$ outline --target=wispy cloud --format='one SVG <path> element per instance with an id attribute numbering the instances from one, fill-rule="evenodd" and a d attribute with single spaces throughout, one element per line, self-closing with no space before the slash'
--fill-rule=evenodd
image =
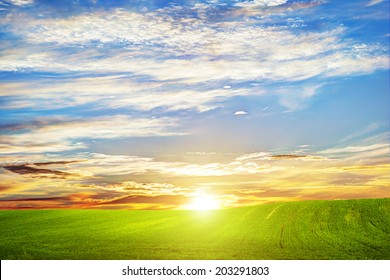
<path id="1" fill-rule="evenodd" d="M 331 154 L 338 154 L 343 153 L 341 154 L 348 153 L 357 153 L 369 151 L 376 150 L 380 149 L 381 150 L 384 148 L 389 148 L 389 144 L 381 144 L 377 143 L 379 144 L 375 144 L 363 146 L 349 146 L 341 148 L 334 148 L 323 151 L 320 153 Z"/>
<path id="2" fill-rule="evenodd" d="M 385 51 L 375 46 L 367 45 L 365 49 L 355 49 L 354 45 L 343 39 L 345 30 L 340 27 L 321 32 L 307 31 L 297 34 L 284 28 L 264 27 L 244 21 L 212 23 L 202 19 L 184 17 L 179 19 L 165 12 L 140 14 L 117 10 L 110 12 L 83 14 L 61 20 L 47 18 L 35 19 L 25 15 L 20 21 L 10 16 L 3 21 L 10 26 L 15 34 L 23 37 L 32 47 L 16 52 L 2 51 L 3 58 L 0 67 L 4 70 L 20 69 L 49 70 L 54 72 L 71 71 L 89 71 L 114 72 L 118 70 L 151 76 L 162 81 L 178 79 L 188 82 L 203 82 L 210 79 L 219 80 L 227 79 L 234 80 L 303 80 L 316 76 L 338 76 L 367 73 L 388 67 L 388 59 Z M 109 56 L 105 55 L 106 47 L 113 42 L 121 47 L 111 49 Z M 73 53 L 65 53 L 58 47 L 69 46 L 73 48 Z M 46 51 L 35 47 L 41 44 L 50 44 Z M 76 59 L 82 63 L 72 63 Z M 256 59 L 261 55 L 261 60 Z"/>
<path id="3" fill-rule="evenodd" d="M 340 159 L 344 159 L 357 164 L 361 163 L 370 164 L 370 163 L 376 165 L 376 164 L 389 163 L 390 145 L 388 141 L 389 137 L 388 132 L 383 134 L 379 134 L 361 139 L 355 140 L 355 142 L 336 147 L 331 148 L 323 150 L 318 152 L 320 154 L 325 155 L 331 158 Z"/>
<path id="4" fill-rule="evenodd" d="M 114 109 L 126 107 L 131 108 L 136 110 L 147 111 L 157 108 L 161 108 L 167 111 L 184 110 L 189 110 L 206 111 L 215 108 L 216 104 L 221 101 L 221 96 L 231 97 L 239 95 L 248 95 L 250 90 L 243 88 L 231 89 L 219 88 L 215 85 L 208 88 L 203 85 L 194 85 L 190 86 L 183 84 L 172 82 L 163 83 L 154 81 L 142 81 L 142 79 L 125 75 L 115 75 L 111 76 L 107 75 L 102 77 L 84 78 L 67 78 L 58 80 L 49 78 L 36 80 L 32 82 L 16 82 L 0 84 L 0 86 L 3 90 L 1 94 L 5 99 L 1 107 L 9 109 L 28 108 L 44 108 L 48 110 L 52 110 L 84 105 L 88 105 L 95 109 L 109 108 Z M 26 100 L 25 96 L 32 96 Z"/>
<path id="5" fill-rule="evenodd" d="M 6 132 L 3 136 L 0 143 L 0 154 L 20 153 L 58 152 L 62 151 L 85 148 L 86 144 L 82 142 L 82 138 L 95 139 L 116 139 L 126 137 L 163 136 L 172 135 L 180 135 L 180 133 L 174 132 L 168 130 L 176 126 L 177 120 L 173 118 L 150 119 L 134 118 L 123 115 L 113 115 L 115 116 L 100 117 L 88 119 L 73 119 L 66 117 L 62 117 L 37 120 L 37 122 L 24 125 L 18 124 L 6 127 Z"/>
<path id="6" fill-rule="evenodd" d="M 158 161 L 152 158 L 132 156 L 121 156 L 98 154 L 92 154 L 86 162 L 80 164 L 79 167 L 92 173 L 99 176 L 118 175 L 143 174 L 152 173 L 154 172 L 171 176 L 188 177 L 212 177 L 227 176 L 237 174 L 252 174 L 269 172 L 274 169 L 268 165 L 263 165 L 253 162 L 242 162 L 234 161 L 227 163 L 222 163 L 218 162 L 203 164 L 196 164 L 184 162 L 170 162 Z"/>
<path id="7" fill-rule="evenodd" d="M 322 85 L 309 86 L 307 85 L 302 87 L 285 87 L 277 90 L 276 92 L 280 97 L 280 104 L 287 108 L 289 112 L 303 109 L 307 106 L 308 100 L 312 97 L 317 94 Z"/>
<path id="8" fill-rule="evenodd" d="M 368 2 L 367 5 L 368 6 L 373 6 L 381 3 L 385 1 L 383 0 L 372 0 Z"/>
<path id="9" fill-rule="evenodd" d="M 373 123 L 369 125 L 341 139 L 340 142 L 345 142 L 356 141 L 360 139 L 360 138 L 367 137 L 370 133 L 374 133 L 376 131 L 380 129 L 384 126 L 384 123 Z M 387 138 L 387 136 L 384 137 Z"/>
<path id="10" fill-rule="evenodd" d="M 34 3 L 34 0 L 9 0 L 6 2 L 8 2 L 16 6 L 26 6 L 30 5 Z"/>

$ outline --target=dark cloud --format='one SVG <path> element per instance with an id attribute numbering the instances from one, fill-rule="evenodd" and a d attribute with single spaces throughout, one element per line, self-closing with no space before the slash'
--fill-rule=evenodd
<path id="1" fill-rule="evenodd" d="M 36 201 L 54 201 L 63 200 L 67 197 L 59 196 L 57 197 L 44 197 L 26 198 L 22 198 L 10 199 L 2 200 L 0 201 L 15 202 L 19 202 Z"/>
<path id="2" fill-rule="evenodd" d="M 41 177 L 46 178 L 48 177 L 53 178 L 51 177 L 63 179 L 71 177 L 78 176 L 78 174 L 75 174 L 62 171 L 48 169 L 38 168 L 32 167 L 31 164 L 22 164 L 18 165 L 12 165 L 0 166 L 3 168 L 7 170 L 17 174 L 30 176 L 33 177 Z M 47 164 L 43 163 L 43 165 L 49 165 Z M 37 164 L 32 164 L 35 165 L 39 165 Z"/>
<path id="3" fill-rule="evenodd" d="M 308 155 L 292 154 L 276 154 L 278 155 L 273 155 L 269 157 L 269 159 L 274 160 L 283 160 L 287 159 L 287 160 L 291 159 L 295 159 L 312 160 L 322 160 L 326 159 L 326 158 L 319 156 Z"/>
<path id="4" fill-rule="evenodd" d="M 35 163 L 32 165 L 37 166 L 55 165 L 64 165 L 68 164 L 77 163 L 81 161 L 75 160 L 71 161 L 62 161 L 46 162 Z"/>

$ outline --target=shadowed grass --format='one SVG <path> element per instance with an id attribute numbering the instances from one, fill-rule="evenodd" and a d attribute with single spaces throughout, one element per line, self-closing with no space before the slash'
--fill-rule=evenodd
<path id="1" fill-rule="evenodd" d="M 363 199 L 361 200 L 315 201 L 290 202 L 205 212 L 166 210 L 32 210 L 0 211 L 0 259 L 7 259 L 390 259 L 390 199 Z"/>

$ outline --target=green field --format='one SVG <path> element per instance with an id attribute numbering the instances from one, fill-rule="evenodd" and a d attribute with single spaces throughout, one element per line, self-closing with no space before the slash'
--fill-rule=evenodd
<path id="1" fill-rule="evenodd" d="M 207 212 L 167 210 L 33 210 L 0 211 L 0 259 L 7 259 L 390 259 L 390 199 L 382 199 L 289 202 Z"/>

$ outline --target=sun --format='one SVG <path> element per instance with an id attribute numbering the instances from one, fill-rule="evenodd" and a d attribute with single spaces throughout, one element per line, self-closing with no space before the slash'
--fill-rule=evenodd
<path id="1" fill-rule="evenodd" d="M 184 206 L 185 209 L 190 210 L 196 210 L 200 211 L 211 210 L 217 210 L 221 208 L 220 202 L 216 196 L 204 193 L 196 193 L 192 195 L 192 198 L 190 203 Z"/>

